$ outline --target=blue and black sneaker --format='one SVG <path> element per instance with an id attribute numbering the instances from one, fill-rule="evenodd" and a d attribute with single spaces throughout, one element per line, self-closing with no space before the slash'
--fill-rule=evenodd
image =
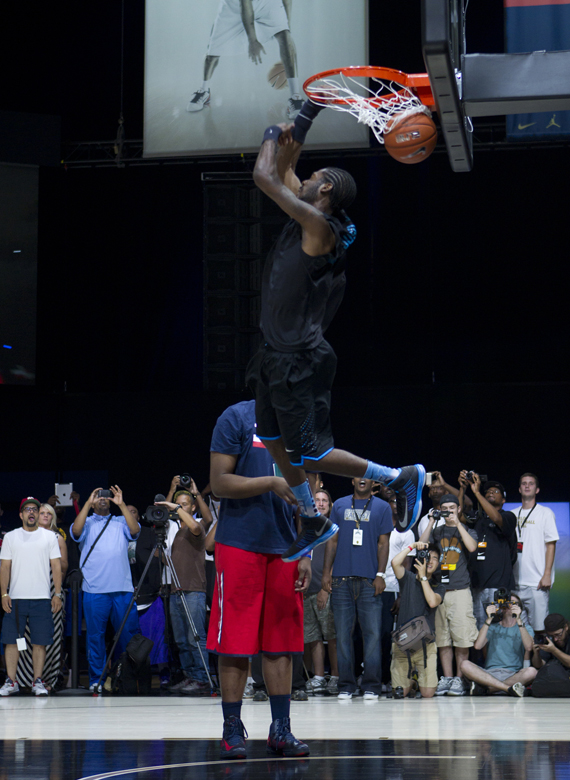
<path id="1" fill-rule="evenodd" d="M 396 530 L 402 533 L 413 527 L 420 517 L 422 505 L 422 491 L 425 483 L 426 475 L 424 466 L 420 464 L 403 467 L 397 477 L 386 485 L 396 492 L 397 512 Z"/>
<path id="2" fill-rule="evenodd" d="M 301 521 L 302 525 L 300 534 L 287 551 L 282 557 L 283 562 L 290 562 L 295 561 L 307 554 L 317 546 L 324 543 L 338 532 L 338 526 L 325 516 L 319 514 L 313 517 L 308 517 L 301 515 Z"/>
<path id="3" fill-rule="evenodd" d="M 220 759 L 246 759 L 246 740 L 247 734 L 243 722 L 237 717 L 232 715 L 224 720 L 223 729 L 223 734 L 220 746 Z"/>
<path id="4" fill-rule="evenodd" d="M 310 750 L 307 744 L 295 738 L 291 732 L 290 723 L 290 718 L 275 719 L 271 724 L 267 744 L 267 753 L 286 757 L 301 757 L 310 755 Z"/>

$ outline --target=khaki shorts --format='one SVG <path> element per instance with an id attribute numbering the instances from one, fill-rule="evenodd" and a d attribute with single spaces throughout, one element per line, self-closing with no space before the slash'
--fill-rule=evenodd
<path id="1" fill-rule="evenodd" d="M 447 591 L 444 600 L 436 609 L 435 622 L 436 643 L 437 647 L 447 647 L 451 646 L 465 648 L 472 647 L 478 634 L 478 632 L 473 610 L 473 600 L 470 588 Z"/>
<path id="2" fill-rule="evenodd" d="M 304 598 L 304 640 L 305 644 L 320 640 L 325 640 L 327 641 L 336 639 L 333 614 L 331 607 L 331 600 L 330 595 L 325 607 L 321 611 L 317 607 L 317 594 L 312 594 Z"/>
<path id="3" fill-rule="evenodd" d="M 422 648 L 411 653 L 411 659 L 412 669 L 417 669 L 419 686 L 426 688 L 436 688 L 438 683 L 437 672 L 437 657 L 436 644 L 433 642 L 426 646 L 427 664 L 424 669 L 424 654 Z M 403 688 L 409 688 L 412 682 L 408 676 L 409 672 L 408 655 L 394 643 L 392 644 L 391 679 L 392 688 L 394 689 L 399 686 Z"/>

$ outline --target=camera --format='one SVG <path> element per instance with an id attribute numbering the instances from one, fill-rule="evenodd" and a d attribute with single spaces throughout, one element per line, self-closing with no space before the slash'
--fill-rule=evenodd
<path id="1" fill-rule="evenodd" d="M 549 642 L 548 641 L 547 637 L 542 635 L 540 636 L 535 637 L 535 644 L 540 645 L 545 645 Z"/>
<path id="2" fill-rule="evenodd" d="M 448 510 L 439 510 L 437 509 L 432 511 L 432 516 L 435 520 L 439 520 L 439 519 L 448 517 L 450 515 L 450 511 Z"/>
<path id="3" fill-rule="evenodd" d="M 187 473 L 184 473 L 180 475 L 179 481 L 180 487 L 185 488 L 190 488 L 192 480 L 192 479 L 191 475 Z"/>
<path id="4" fill-rule="evenodd" d="M 166 527 L 170 516 L 170 511 L 167 507 L 161 506 L 149 505 L 144 514 L 144 518 L 152 527 Z"/>
<path id="5" fill-rule="evenodd" d="M 511 596 L 510 592 L 505 588 L 500 588 L 495 591 L 493 597 L 494 601 L 490 603 L 493 604 L 497 607 L 497 611 L 492 615 L 492 622 L 497 623 L 501 621 L 505 615 L 505 611 L 511 604 L 510 600 Z M 490 605 L 490 604 L 485 604 L 485 609 Z"/>
<path id="6" fill-rule="evenodd" d="M 467 471 L 466 474 L 466 478 L 469 482 L 474 483 L 474 474 L 477 472 L 471 471 Z M 488 476 L 482 474 L 478 476 L 482 485 L 483 484 L 488 481 Z"/>
<path id="7" fill-rule="evenodd" d="M 110 490 L 106 489 L 100 489 L 98 492 L 97 497 L 100 498 L 112 498 L 113 496 L 112 492 Z"/>
<path id="8" fill-rule="evenodd" d="M 422 562 L 428 563 L 430 558 L 430 552 L 429 548 L 424 548 L 426 549 L 421 549 L 417 550 L 416 555 L 416 560 L 418 560 Z"/>

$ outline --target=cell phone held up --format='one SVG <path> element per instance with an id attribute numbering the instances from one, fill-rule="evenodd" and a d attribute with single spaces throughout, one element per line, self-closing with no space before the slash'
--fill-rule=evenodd
<path id="1" fill-rule="evenodd" d="M 113 495 L 111 491 L 107 489 L 100 489 L 97 494 L 97 498 L 112 498 Z"/>

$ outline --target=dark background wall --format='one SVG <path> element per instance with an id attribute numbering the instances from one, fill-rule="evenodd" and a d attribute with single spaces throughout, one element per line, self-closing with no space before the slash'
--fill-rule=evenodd
<path id="1" fill-rule="evenodd" d="M 421 460 L 453 479 L 460 468 L 473 468 L 505 483 L 513 499 L 521 471 L 538 471 L 549 500 L 568 500 L 568 403 L 567 298 L 565 282 L 568 148 L 502 151 L 500 147 L 478 153 L 472 174 L 452 174 L 446 156 L 438 151 L 421 166 L 402 166 L 381 153 L 305 157 L 299 165 L 302 176 L 328 163 L 349 167 L 360 191 L 351 213 L 360 234 L 351 252 L 346 299 L 328 334 L 340 360 L 332 413 L 337 445 L 392 465 Z M 202 488 L 208 477 L 208 448 L 212 425 L 226 405 L 248 395 L 202 392 L 203 171 L 251 171 L 254 160 L 248 157 L 187 164 L 112 168 L 40 167 L 38 343 L 38 382 L 35 388 L 0 387 L 1 432 L 0 467 L 4 472 L 53 472 L 54 478 L 80 471 L 105 471 L 125 489 L 127 498 L 143 505 L 177 473 L 190 469 Z M 40 8 L 33 18 L 13 3 L 3 24 L 1 109 L 60 115 L 64 141 L 114 138 L 119 110 L 120 2 Z M 371 62 L 411 71 L 424 71 L 420 47 L 420 2 L 371 5 Z M 125 111 L 127 139 L 142 136 L 142 69 L 144 22 L 142 4 L 125 1 Z M 469 12 L 469 51 L 499 51 L 502 47 L 502 16 L 496 3 L 482 2 Z M 345 480 L 327 480 L 336 495 L 348 489 Z M 15 501 L 7 478 L 2 503 Z"/>

